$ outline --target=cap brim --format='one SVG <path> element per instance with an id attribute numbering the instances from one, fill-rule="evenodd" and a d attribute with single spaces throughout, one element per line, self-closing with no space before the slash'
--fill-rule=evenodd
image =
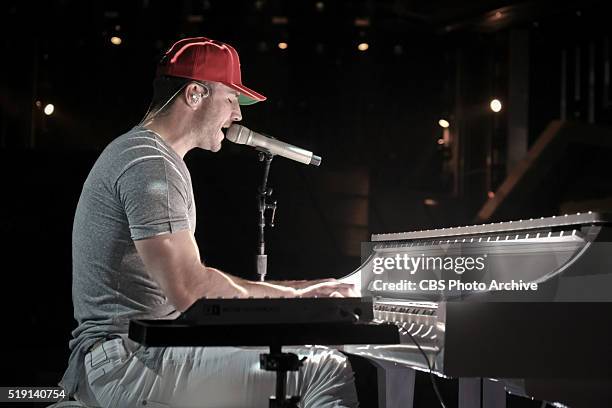
<path id="1" fill-rule="evenodd" d="M 238 101 L 240 105 L 250 105 L 259 102 L 264 101 L 268 98 L 242 85 L 234 84 L 226 84 L 226 85 L 239 92 Z"/>

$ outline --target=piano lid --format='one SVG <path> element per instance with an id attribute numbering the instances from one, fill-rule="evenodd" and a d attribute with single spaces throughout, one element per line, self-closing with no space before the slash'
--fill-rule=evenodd
<path id="1" fill-rule="evenodd" d="M 562 216 L 542 217 L 538 219 L 533 219 L 503 222 L 457 227 L 398 233 L 372 234 L 371 240 L 379 242 L 435 238 L 456 236 L 498 233 L 512 231 L 544 229 L 559 227 L 579 225 L 608 224 L 612 224 L 612 214 L 600 213 L 590 211 L 586 213 L 566 214 Z"/>

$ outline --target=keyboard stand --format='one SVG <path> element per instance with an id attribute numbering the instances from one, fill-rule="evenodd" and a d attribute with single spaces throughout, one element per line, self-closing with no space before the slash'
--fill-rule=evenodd
<path id="1" fill-rule="evenodd" d="M 280 346 L 270 346 L 270 353 L 265 353 L 260 355 L 260 368 L 267 371 L 276 371 L 276 393 L 274 397 L 270 397 L 269 408 L 298 408 L 297 403 L 301 400 L 299 395 L 286 397 L 286 379 L 288 371 L 298 371 L 307 357 L 299 359 L 297 355 L 293 353 L 283 353 Z"/>

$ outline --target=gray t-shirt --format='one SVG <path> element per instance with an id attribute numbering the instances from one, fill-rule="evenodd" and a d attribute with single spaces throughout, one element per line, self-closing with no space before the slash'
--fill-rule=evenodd
<path id="1" fill-rule="evenodd" d="M 195 233 L 196 215 L 190 175 L 185 163 L 159 135 L 142 127 L 137 126 L 108 145 L 98 158 L 85 182 L 77 207 L 73 225 L 72 244 L 73 277 L 72 292 L 74 315 L 78 325 L 69 344 L 72 353 L 61 384 L 71 396 L 77 390 L 79 382 L 84 380 L 84 356 L 94 343 L 109 336 L 126 335 L 130 319 L 169 319 L 177 317 L 178 313 L 169 302 L 158 285 L 148 274 L 133 241 L 187 229 Z M 144 360 L 157 360 L 162 350 L 143 350 L 138 356 Z"/>

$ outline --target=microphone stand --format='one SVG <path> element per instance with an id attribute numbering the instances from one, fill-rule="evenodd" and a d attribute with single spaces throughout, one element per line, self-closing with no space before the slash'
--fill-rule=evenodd
<path id="1" fill-rule="evenodd" d="M 275 212 L 277 207 L 277 201 L 270 202 L 269 200 L 272 194 L 273 189 L 267 186 L 271 163 L 274 155 L 267 150 L 258 148 L 259 153 L 258 157 L 260 162 L 264 162 L 264 169 L 262 183 L 258 190 L 257 196 L 259 216 L 259 226 L 258 249 L 256 257 L 256 266 L 260 281 L 264 281 L 267 271 L 267 255 L 265 252 L 265 229 L 266 225 L 274 227 Z M 272 210 L 272 216 L 268 224 L 265 216 L 266 210 Z"/>

